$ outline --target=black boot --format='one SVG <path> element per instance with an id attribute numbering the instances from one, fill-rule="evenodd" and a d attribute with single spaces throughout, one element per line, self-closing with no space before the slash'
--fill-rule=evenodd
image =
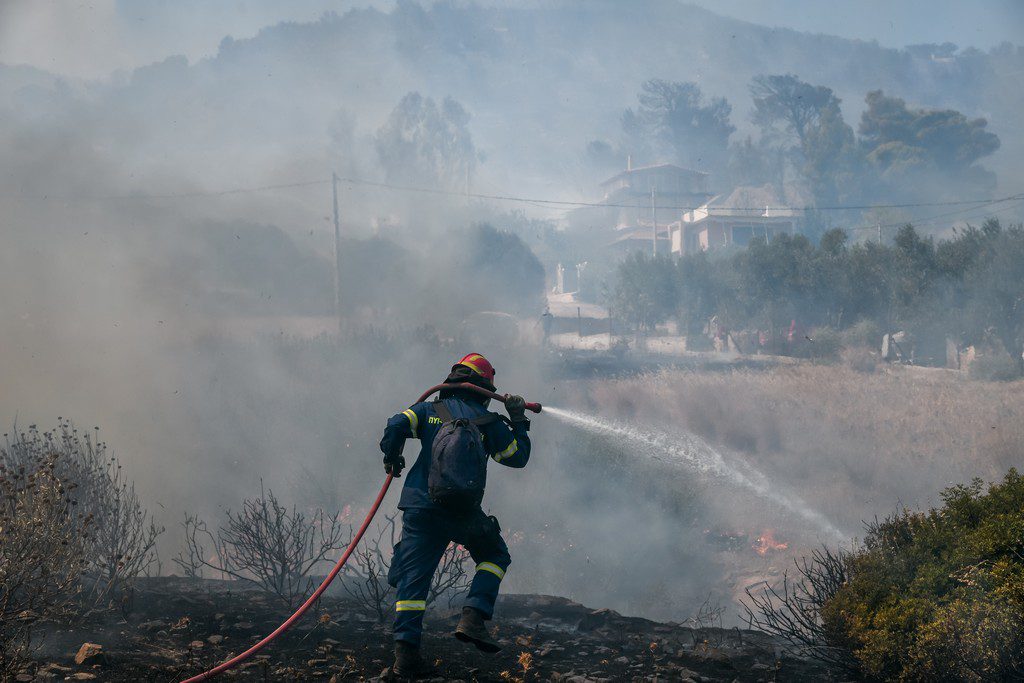
<path id="1" fill-rule="evenodd" d="M 395 641 L 395 662 L 391 671 L 393 678 L 399 680 L 412 680 L 431 673 L 430 669 L 422 659 L 420 655 L 420 650 L 418 646 L 405 641 Z"/>
<path id="2" fill-rule="evenodd" d="M 454 634 L 456 638 L 461 641 L 474 644 L 480 650 L 487 653 L 495 653 L 501 651 L 501 646 L 490 637 L 486 627 L 483 613 L 471 607 L 464 607 L 461 618 Z"/>

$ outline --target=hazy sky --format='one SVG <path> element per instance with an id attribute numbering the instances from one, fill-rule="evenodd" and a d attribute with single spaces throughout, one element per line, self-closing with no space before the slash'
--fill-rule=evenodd
<path id="1" fill-rule="evenodd" d="M 172 54 L 185 54 L 191 61 L 215 54 L 220 40 L 227 34 L 239 39 L 255 34 L 260 28 L 282 21 L 310 21 L 331 10 L 341 13 L 358 6 L 391 7 L 392 0 L 223 0 L 216 2 L 201 0 L 0 0 L 0 63 L 28 64 L 66 75 L 89 78 L 105 77 L 113 71 L 150 63 Z M 719 13 L 757 23 L 869 40 L 893 47 L 926 42 L 949 42 L 987 48 L 1004 41 L 1020 43 L 1024 21 L 1024 0 L 694 0 L 697 4 Z M 484 0 L 483 4 L 508 4 L 513 0 Z M 532 0 L 531 4 L 543 5 L 545 0 Z"/>

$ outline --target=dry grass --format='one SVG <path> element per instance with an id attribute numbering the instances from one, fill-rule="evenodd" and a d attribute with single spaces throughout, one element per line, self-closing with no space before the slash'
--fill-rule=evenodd
<path id="1" fill-rule="evenodd" d="M 997 383 L 968 381 L 956 372 L 895 367 L 867 375 L 844 366 L 798 366 L 762 371 L 705 372 L 671 371 L 617 381 L 588 384 L 577 400 L 602 414 L 660 425 L 673 424 L 740 453 L 772 477 L 798 491 L 804 499 L 851 530 L 863 520 L 886 514 L 901 505 L 916 507 L 936 502 L 936 494 L 948 484 L 968 482 L 975 477 L 998 480 L 1010 466 L 1024 467 L 1024 381 Z"/>

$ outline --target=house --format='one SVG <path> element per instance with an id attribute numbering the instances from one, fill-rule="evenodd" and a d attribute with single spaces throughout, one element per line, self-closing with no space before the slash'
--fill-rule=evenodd
<path id="1" fill-rule="evenodd" d="M 670 224 L 669 229 L 672 254 L 683 255 L 731 245 L 746 246 L 755 236 L 770 240 L 775 234 L 795 232 L 795 211 L 785 206 L 785 202 L 779 198 L 769 185 L 761 187 L 738 187 L 727 195 L 717 195 L 696 209 L 683 213 L 681 219 Z"/>
<path id="2" fill-rule="evenodd" d="M 574 211 L 567 221 L 573 229 L 595 233 L 603 245 L 616 250 L 629 251 L 640 249 L 665 254 L 669 252 L 671 241 L 669 224 L 678 220 L 680 209 L 702 205 L 711 195 L 707 190 L 709 174 L 665 163 L 634 168 L 628 159 L 626 169 L 599 184 L 603 195 L 598 205 Z"/>

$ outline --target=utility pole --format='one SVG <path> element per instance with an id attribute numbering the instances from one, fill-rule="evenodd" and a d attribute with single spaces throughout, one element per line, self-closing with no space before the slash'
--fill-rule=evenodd
<path id="1" fill-rule="evenodd" d="M 656 187 L 652 186 L 651 193 L 652 227 L 652 244 L 653 256 L 657 256 L 658 251 L 657 246 L 657 231 L 656 208 Z"/>
<path id="2" fill-rule="evenodd" d="M 340 243 L 340 225 L 338 199 L 338 177 L 336 173 L 332 171 L 333 211 L 334 236 L 334 309 L 339 335 L 342 331 L 342 318 L 340 293 L 340 262 L 341 258 Z"/>

